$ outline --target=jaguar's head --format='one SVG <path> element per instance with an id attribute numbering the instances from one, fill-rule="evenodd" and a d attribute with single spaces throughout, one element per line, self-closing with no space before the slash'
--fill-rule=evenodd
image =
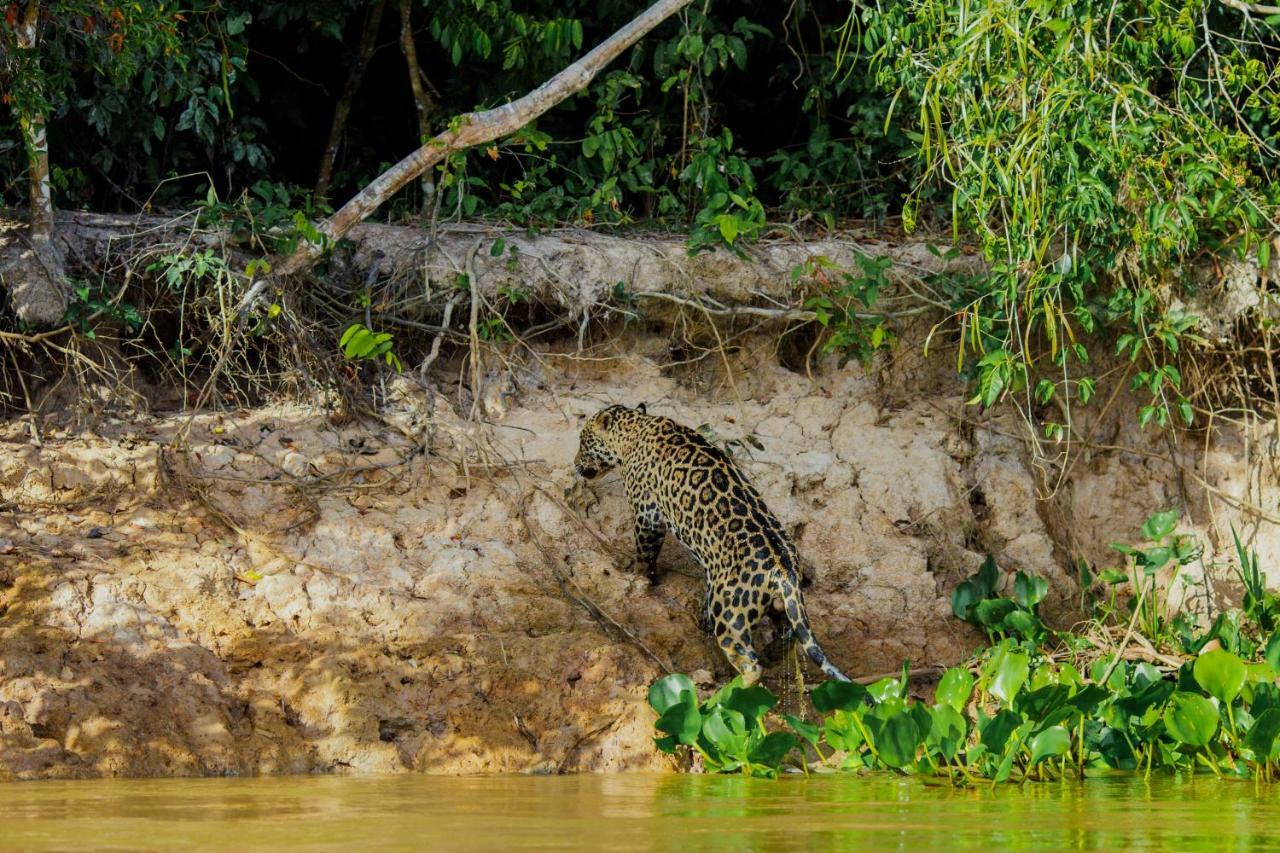
<path id="1" fill-rule="evenodd" d="M 628 427 L 633 426 L 638 416 L 647 415 L 645 407 L 642 403 L 636 410 L 619 405 L 611 406 L 599 412 L 588 421 L 581 430 L 579 450 L 575 458 L 575 470 L 581 476 L 588 479 L 597 477 L 621 463 L 623 453 L 630 440 L 627 434 Z"/>

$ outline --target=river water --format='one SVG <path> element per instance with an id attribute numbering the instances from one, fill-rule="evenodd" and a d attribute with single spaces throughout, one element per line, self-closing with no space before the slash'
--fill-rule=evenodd
<path id="1" fill-rule="evenodd" d="M 768 781 L 735 777 L 638 775 L 541 777 L 295 777 L 250 779 L 118 780 L 0 784 L 0 849 L 238 849 L 371 850 L 401 848 L 455 850 L 572 849 L 605 851 L 643 849 L 789 850 L 1052 849 L 1245 850 L 1280 849 L 1280 787 L 1203 776 L 1144 780 L 1128 775 L 1073 782 L 955 788 L 894 776 L 819 776 Z"/>

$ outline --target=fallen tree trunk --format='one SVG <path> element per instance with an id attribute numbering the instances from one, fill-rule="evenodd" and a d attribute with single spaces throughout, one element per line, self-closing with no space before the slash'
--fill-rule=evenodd
<path id="1" fill-rule="evenodd" d="M 577 317 L 634 299 L 690 302 L 701 310 L 783 319 L 812 319 L 800 304 L 792 270 L 820 257 L 842 269 L 854 268 L 858 257 L 889 257 L 893 262 L 890 277 L 914 279 L 945 272 L 973 272 L 982 266 L 976 255 L 941 256 L 929 250 L 947 237 L 888 235 L 866 227 L 815 240 L 764 239 L 740 256 L 721 249 L 690 255 L 683 234 L 612 234 L 567 227 L 537 234 L 484 223 L 446 224 L 433 235 L 421 227 L 362 223 L 346 235 L 351 248 L 335 251 L 329 264 L 328 284 L 352 292 L 376 281 L 382 302 L 391 297 L 419 317 L 440 317 L 470 264 L 477 295 L 491 300 L 503 291 L 516 290 L 564 315 Z M 240 265 L 253 256 L 231 246 L 225 233 L 194 229 L 189 218 L 59 213 L 58 228 L 72 255 L 95 263 L 107 258 L 126 259 L 164 246 L 215 247 Z M 920 314 L 934 306 L 917 300 L 905 309 Z"/>

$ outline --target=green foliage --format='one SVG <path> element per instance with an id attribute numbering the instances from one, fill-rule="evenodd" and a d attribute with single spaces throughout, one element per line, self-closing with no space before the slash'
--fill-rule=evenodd
<path id="1" fill-rule="evenodd" d="M 143 326 L 144 320 L 136 306 L 120 301 L 118 293 L 112 297 L 84 281 L 72 281 L 73 294 L 62 323 L 74 325 L 85 338 L 92 340 L 97 337 L 97 325 L 108 324 L 121 328 L 126 334 L 134 333 Z"/>
<path id="2" fill-rule="evenodd" d="M 983 629 L 991 637 L 1013 636 L 1031 640 L 1043 639 L 1048 633 L 1038 614 L 1038 605 L 1047 593 L 1049 584 L 1043 578 L 1020 571 L 1016 574 L 1012 598 L 998 595 L 1000 576 L 993 558 L 988 556 L 977 572 L 957 586 L 952 595 L 952 611 L 956 617 Z"/>
<path id="3" fill-rule="evenodd" d="M 271 158 L 263 138 L 266 123 L 259 116 L 236 114 L 249 53 L 246 35 L 256 7 L 274 4 L 230 4 L 199 2 L 180 8 L 152 0 L 123 4 L 98 0 L 59 0 L 38 4 L 37 43 L 31 50 L 16 49 L 22 4 L 11 4 L 0 23 L 0 100 L 9 110 L 0 110 L 0 137 L 9 135 L 10 124 L 41 115 L 50 123 L 55 141 L 55 187 L 69 193 L 86 190 L 98 175 L 114 176 L 112 189 L 119 194 L 121 184 L 138 188 L 145 197 L 180 162 L 199 156 L 200 150 L 218 147 L 221 173 L 232 175 L 261 171 Z M 10 180 L 16 183 L 26 163 L 0 157 L 0 189 Z"/>
<path id="4" fill-rule="evenodd" d="M 868 312 L 875 306 L 881 292 L 889 286 L 888 272 L 892 265 L 891 258 L 857 255 L 857 270 L 843 270 L 823 255 L 809 256 L 804 264 L 791 269 L 792 282 L 810 279 L 818 292 L 806 299 L 805 307 L 814 312 L 816 321 L 830 333 L 823 344 L 823 353 L 840 353 L 840 367 L 853 358 L 865 363 L 877 350 L 890 347 L 896 339 L 884 316 Z"/>
<path id="5" fill-rule="evenodd" d="M 403 370 L 400 360 L 393 350 L 394 340 L 390 333 L 373 331 L 360 323 L 355 323 L 348 327 L 339 340 L 339 344 L 346 358 L 354 360 L 381 360 L 398 371 Z"/>
<path id="6" fill-rule="evenodd" d="M 690 748 L 700 755 L 706 767 L 717 772 L 740 772 L 747 775 L 772 777 L 799 742 L 799 736 L 791 731 L 766 732 L 763 722 L 764 716 L 777 702 L 777 698 L 761 686 L 744 687 L 738 678 L 702 702 L 698 702 L 692 682 L 685 675 L 673 674 L 660 679 L 649 689 L 649 704 L 659 716 L 655 726 L 664 734 L 655 740 L 659 748 L 667 752 L 675 752 L 679 746 Z M 801 724 L 801 728 L 810 739 L 815 732 Z"/>
<path id="7" fill-rule="evenodd" d="M 1193 770 L 1202 766 L 1216 772 L 1272 778 L 1280 767 L 1280 689 L 1273 684 L 1278 674 L 1267 662 L 1248 665 L 1233 653 L 1217 649 L 1198 658 L 1178 687 L 1146 663 L 1120 662 L 1104 685 L 1085 678 L 1069 663 L 1057 663 L 1031 642 L 1005 639 L 983 652 L 974 668 L 952 668 L 943 675 L 932 706 L 905 699 L 902 679 L 887 679 L 868 688 L 829 680 L 813 690 L 812 705 L 822 717 L 817 723 L 789 715 L 771 732 L 764 721 L 777 699 L 762 687 L 744 689 L 737 680 L 699 704 L 691 681 L 681 674 L 664 677 L 650 689 L 650 703 L 657 714 L 658 747 L 670 753 L 687 747 L 701 756 L 706 770 L 772 777 L 788 767 L 807 771 L 807 760 L 846 770 L 864 769 L 947 776 L 951 781 L 1053 779 L 1094 770 Z"/>
<path id="8" fill-rule="evenodd" d="M 1191 264 L 1200 255 L 1269 258 L 1276 211 L 1275 170 L 1280 83 L 1273 73 L 1278 47 L 1271 29 L 1224 3 L 1059 2 L 906 0 L 853 10 L 880 83 L 915 125 L 907 134 L 922 174 L 902 214 L 908 229 L 929 212 L 940 188 L 949 198 L 944 210 L 957 234 L 976 234 L 991 271 L 952 290 L 965 368 L 979 390 L 974 400 L 987 407 L 1034 383 L 1040 403 L 1055 396 L 1083 406 L 1093 391 L 1089 336 L 1100 330 L 1114 336 L 1116 352 L 1133 364 L 1132 385 L 1145 398 L 1136 414 L 1143 425 L 1193 421 L 1190 392 L 1176 363 L 1198 339 L 1181 301 L 1194 292 Z M 1049 422 L 1046 437 L 1062 437 L 1065 425 Z"/>
<path id="9" fill-rule="evenodd" d="M 658 714 L 659 748 L 676 753 L 685 745 L 702 754 L 706 770 L 770 776 L 789 768 L 807 773 L 813 763 L 844 770 L 881 770 L 946 777 L 958 785 L 979 780 L 1044 780 L 1116 770 L 1193 772 L 1203 768 L 1217 774 L 1275 780 L 1280 764 L 1280 631 L 1262 627 L 1259 616 L 1272 616 L 1266 608 L 1222 613 L 1208 631 L 1190 633 L 1182 644 L 1196 656 L 1164 672 L 1147 662 L 1116 659 L 1114 638 L 1047 632 L 1035 612 L 1048 589 L 1042 579 L 1020 572 L 1013 582 L 1013 598 L 998 597 L 1001 576 L 990 558 L 952 595 L 954 613 L 986 629 L 991 642 L 967 666 L 948 668 L 937 684 L 933 705 L 911 701 L 907 695 L 908 670 L 866 686 L 842 681 L 824 681 L 810 694 L 816 720 L 787 714 L 770 733 L 765 720 L 777 700 L 760 686 L 744 691 L 737 680 L 699 705 L 693 683 L 683 675 L 666 676 L 650 689 L 650 703 Z M 1143 546 L 1118 546 L 1130 560 L 1130 570 L 1108 577 L 1111 585 L 1146 580 L 1165 567 L 1192 559 L 1199 551 L 1190 537 L 1176 533 L 1178 513 L 1166 511 L 1152 514 L 1142 526 Z M 1168 621 L 1160 621 L 1150 638 L 1163 648 L 1179 641 Z M 1262 578 L 1256 556 L 1237 548 L 1245 574 Z M 1024 613 L 1027 625 L 1010 625 L 1011 614 Z M 1256 604 L 1273 593 L 1246 592 Z M 1140 602 L 1126 619 L 1142 615 Z M 760 749 L 767 740 L 778 749 Z"/>

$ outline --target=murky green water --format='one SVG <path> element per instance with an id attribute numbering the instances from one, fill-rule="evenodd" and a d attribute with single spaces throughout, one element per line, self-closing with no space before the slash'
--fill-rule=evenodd
<path id="1" fill-rule="evenodd" d="M 1125 776 L 1074 783 L 952 789 L 889 776 L 788 778 L 775 782 L 723 777 L 626 775 L 622 776 L 510 777 L 279 778 L 238 780 L 123 780 L 0 784 L 0 849 L 223 849 L 266 848 L 367 850 L 396 848 L 476 850 L 547 849 L 621 850 L 642 849 L 806 850 L 867 849 L 1215 849 L 1248 850 L 1280 848 L 1280 786 L 1259 789 L 1251 782 L 1219 781 L 1210 777 L 1144 781 Z"/>

